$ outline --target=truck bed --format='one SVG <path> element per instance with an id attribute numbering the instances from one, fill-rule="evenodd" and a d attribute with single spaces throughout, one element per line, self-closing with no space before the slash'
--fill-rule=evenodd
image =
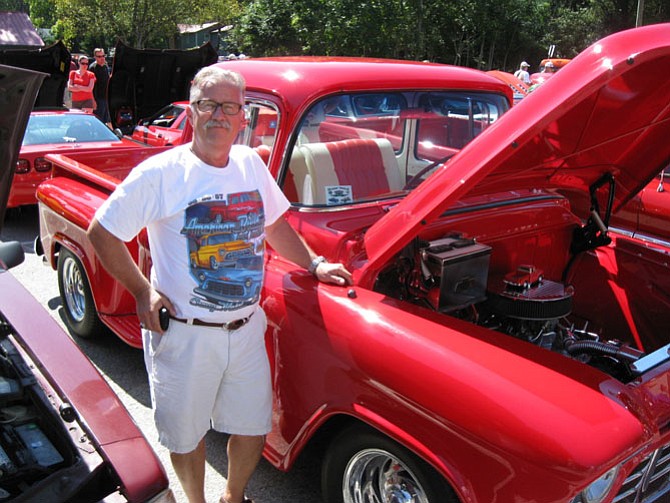
<path id="1" fill-rule="evenodd" d="M 45 156 L 54 164 L 52 178 L 64 175 L 69 178 L 82 179 L 97 184 L 111 192 L 128 174 L 139 163 L 152 156 L 171 148 L 172 147 L 151 147 L 126 150 L 119 152 L 90 152 L 72 153 L 67 155 L 61 154 L 49 154 Z"/>

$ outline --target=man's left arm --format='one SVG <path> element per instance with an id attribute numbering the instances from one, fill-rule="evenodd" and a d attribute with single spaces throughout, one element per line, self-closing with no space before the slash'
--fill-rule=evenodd
<path id="1" fill-rule="evenodd" d="M 272 224 L 266 228 L 266 238 L 270 245 L 282 256 L 300 266 L 309 269 L 313 262 L 318 256 L 314 253 L 282 216 Z M 318 263 L 314 269 L 313 273 L 320 281 L 342 285 L 352 284 L 352 275 L 341 263 L 329 263 L 324 261 Z"/>

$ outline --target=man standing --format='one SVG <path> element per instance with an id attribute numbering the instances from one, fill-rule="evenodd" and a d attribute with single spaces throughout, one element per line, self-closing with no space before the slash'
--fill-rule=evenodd
<path id="1" fill-rule="evenodd" d="M 263 238 L 284 257 L 308 269 L 321 281 L 344 285 L 351 283 L 351 274 L 340 264 L 331 264 L 312 253 L 283 216 L 289 204 L 260 158 L 249 147 L 233 144 L 244 125 L 244 80 L 239 74 L 213 66 L 200 70 L 192 82 L 187 115 L 193 126 L 193 141 L 152 157 L 135 168 L 98 211 L 87 233 L 105 268 L 134 295 L 143 332 L 144 349 L 159 440 L 170 451 L 171 461 L 190 503 L 204 503 L 205 450 L 204 437 L 210 427 L 229 434 L 227 485 L 220 503 L 245 503 L 245 488 L 261 456 L 265 436 L 270 431 L 272 398 L 269 363 L 264 343 L 266 320 L 256 295 L 234 302 L 217 301 L 208 296 L 201 277 L 219 278 L 228 267 L 250 267 L 263 261 Z M 131 239 L 146 226 L 153 258 L 151 282 L 142 275 L 123 242 Z M 227 204 L 229 197 L 242 195 L 257 203 L 254 212 L 240 218 Z M 209 261 L 200 262 L 203 243 L 219 243 Z M 160 326 L 159 309 L 168 308 L 171 320 L 166 332 Z M 257 292 L 262 281 L 262 273 L 249 291 Z M 234 241 L 234 253 L 227 252 Z"/>
<path id="2" fill-rule="evenodd" d="M 96 80 L 93 90 L 93 94 L 95 102 L 94 114 L 111 129 L 112 126 L 108 108 L 107 97 L 107 90 L 110 74 L 109 68 L 106 62 L 105 50 L 101 48 L 95 48 L 93 53 L 95 61 L 89 66 L 89 71 L 94 73 Z"/>
<path id="3" fill-rule="evenodd" d="M 520 64 L 520 68 L 514 73 L 515 78 L 516 77 L 526 84 L 531 86 L 531 81 L 530 76 L 528 71 L 529 65 L 525 60 Z"/>

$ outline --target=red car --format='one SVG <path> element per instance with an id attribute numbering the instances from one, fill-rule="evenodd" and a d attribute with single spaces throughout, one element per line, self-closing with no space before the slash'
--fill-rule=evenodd
<path id="1" fill-rule="evenodd" d="M 140 120 L 133 130 L 132 139 L 154 146 L 175 145 L 180 143 L 182 138 L 182 132 L 188 121 L 186 115 L 185 109 L 188 105 L 188 101 L 182 101 L 167 105 L 161 109 L 152 116 L 146 119 Z"/>
<path id="2" fill-rule="evenodd" d="M 50 176 L 51 163 L 45 159 L 46 153 L 100 150 L 115 151 L 122 149 L 134 148 L 139 145 L 129 139 L 120 139 L 93 115 L 77 110 L 69 110 L 62 107 L 64 94 L 68 78 L 70 55 L 62 41 L 47 47 L 33 50 L 9 49 L 0 54 L 0 63 L 43 72 L 47 74 L 42 84 L 28 123 L 8 201 L 8 208 L 36 204 L 35 189 L 39 183 Z"/>
<path id="3" fill-rule="evenodd" d="M 212 220 L 217 218 L 237 222 L 244 227 L 248 227 L 257 222 L 261 221 L 262 217 L 263 204 L 259 193 L 242 192 L 244 193 L 233 193 L 229 194 L 226 203 L 212 208 L 209 215 Z"/>
<path id="4" fill-rule="evenodd" d="M 175 146 L 190 140 L 189 134 L 183 135 L 188 122 L 185 109 L 188 105 L 188 101 L 179 101 L 164 107 L 155 114 L 147 119 L 141 120 L 132 132 L 132 139 L 154 146 Z M 267 162 L 276 133 L 277 117 L 276 111 L 269 109 L 262 110 L 254 119 L 255 123 L 248 128 L 254 131 L 254 146 L 265 162 Z"/>
<path id="5" fill-rule="evenodd" d="M 493 70 L 486 72 L 489 74 L 499 79 L 509 85 L 513 92 L 515 106 L 529 93 L 529 86 L 527 85 L 513 74 L 511 73 L 498 70 Z"/>
<path id="6" fill-rule="evenodd" d="M 92 364 L 50 315 L 7 270 L 23 261 L 23 249 L 18 242 L 0 243 L 0 500 L 7 501 L 64 502 L 69 501 L 174 502 L 166 475 L 160 462 L 118 398 Z M 4 93 L 0 108 L 0 182 L 0 225 L 3 220 L 10 181 L 18 156 L 19 145 L 43 74 L 0 65 L 0 78 Z"/>
<path id="7" fill-rule="evenodd" d="M 49 153 L 68 153 L 83 151 L 117 152 L 122 149 L 135 149 L 141 144 L 126 138 L 120 138 L 94 115 L 79 110 L 57 109 L 37 109 L 31 113 L 22 144 L 8 202 L 9 208 L 38 203 L 35 194 L 37 186 L 51 175 L 52 164 L 44 157 Z"/>
<path id="8" fill-rule="evenodd" d="M 306 447 L 322 450 L 322 492 L 325 503 L 419 501 L 423 503 L 594 503 L 667 501 L 670 496 L 670 361 L 667 328 L 670 324 L 670 248 L 607 230 L 606 221 L 665 166 L 670 158 L 670 80 L 670 24 L 618 33 L 589 48 L 511 110 L 511 89 L 493 77 L 470 69 L 410 62 L 320 58 L 254 59 L 219 63 L 245 76 L 250 128 L 261 109 L 275 110 L 278 120 L 268 167 L 292 203 L 286 219 L 318 253 L 351 269 L 354 284 L 346 288 L 323 284 L 272 249 L 265 253 L 265 280 L 260 299 L 269 319 L 266 340 L 273 373 L 274 423 L 263 454 L 273 465 L 288 471 Z M 49 262 L 65 262 L 76 275 L 59 274 L 87 295 L 83 305 L 128 342 L 137 344 L 139 331 L 132 298 L 102 270 L 83 234 L 90 217 L 118 180 L 98 176 L 93 156 L 53 156 L 57 176 L 39 187 L 41 235 Z M 144 234 L 129 244 L 144 272 L 151 261 Z M 253 146 L 257 136 L 249 128 L 239 140 Z"/>
<path id="9" fill-rule="evenodd" d="M 531 74 L 530 77 L 532 83 L 535 87 L 544 83 L 562 68 L 568 64 L 571 60 L 570 59 L 554 58 L 548 58 L 542 60 L 539 68 L 539 72 Z"/>

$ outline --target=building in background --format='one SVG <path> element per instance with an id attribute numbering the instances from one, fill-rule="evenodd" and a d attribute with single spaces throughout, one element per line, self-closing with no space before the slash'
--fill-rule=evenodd
<path id="1" fill-rule="evenodd" d="M 38 33 L 27 14 L 23 12 L 5 11 L 0 11 L 0 50 L 7 49 L 32 49 L 44 47 L 44 42 Z"/>
<path id="2" fill-rule="evenodd" d="M 214 47 L 218 54 L 228 54 L 228 32 L 234 27 L 231 25 L 224 25 L 218 22 L 210 22 L 202 24 L 178 24 L 178 33 L 173 43 L 175 49 L 185 50 L 199 47 L 208 42 Z"/>

